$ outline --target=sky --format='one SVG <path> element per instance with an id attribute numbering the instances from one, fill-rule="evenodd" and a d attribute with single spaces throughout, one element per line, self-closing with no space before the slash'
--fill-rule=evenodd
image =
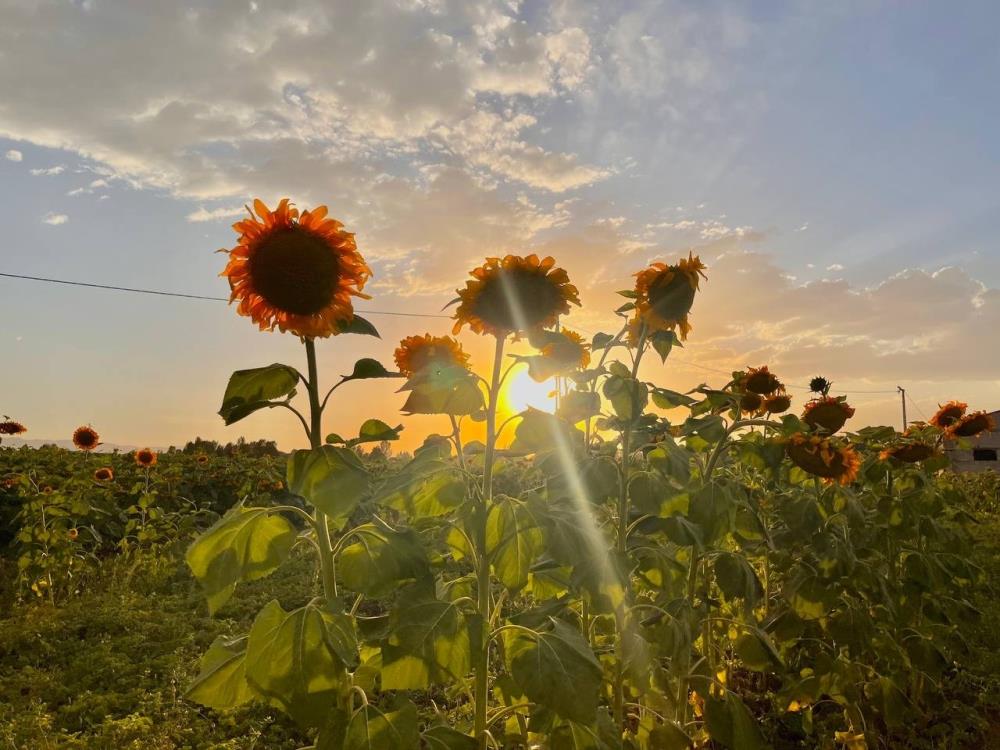
<path id="1" fill-rule="evenodd" d="M 725 384 L 727 371 L 766 363 L 788 383 L 799 407 L 810 376 L 823 373 L 858 409 L 854 424 L 900 424 L 899 384 L 908 389 L 910 418 L 928 417 L 939 402 L 958 397 L 977 408 L 1000 409 L 1000 249 L 996 229 L 1000 196 L 999 6 L 993 2 L 577 2 L 446 0 L 161 3 L 118 0 L 0 0 L 0 272 L 217 296 L 228 294 L 218 250 L 235 244 L 231 225 L 255 196 L 269 203 L 286 196 L 304 209 L 322 203 L 351 230 L 375 274 L 360 310 L 437 314 L 486 255 L 549 253 L 568 271 L 584 302 L 563 323 L 587 334 L 614 330 L 617 295 L 646 264 L 696 252 L 709 267 L 686 347 L 642 374 L 674 389 Z M 216 413 L 230 371 L 280 361 L 304 367 L 301 344 L 293 336 L 262 333 L 224 304 L 0 279 L 0 411 L 27 424 L 32 438 L 65 439 L 78 424 L 92 423 L 110 443 L 162 446 L 194 438 L 274 438 L 286 449 L 303 443 L 291 414 L 268 412 L 226 428 Z M 388 362 L 405 334 L 450 332 L 448 319 L 370 315 L 382 338 L 337 336 L 319 344 L 321 371 L 331 382 L 364 355 Z M 406 425 L 407 445 L 442 425 L 433 417 L 401 417 L 394 381 L 372 381 L 338 391 L 326 427 L 349 434 L 368 416 Z M 490 343 L 466 332 L 460 338 L 485 370 Z"/>

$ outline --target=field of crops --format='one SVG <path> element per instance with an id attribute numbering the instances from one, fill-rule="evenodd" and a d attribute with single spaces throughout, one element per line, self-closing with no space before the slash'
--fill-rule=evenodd
<path id="1" fill-rule="evenodd" d="M 696 256 L 640 269 L 618 308 L 619 328 L 586 340 L 562 326 L 579 296 L 564 270 L 538 256 L 489 258 L 458 293 L 454 327 L 492 338 L 493 360 L 472 363 L 455 337 L 411 336 L 400 342 L 393 365 L 362 358 L 349 375 L 329 383 L 317 369 L 316 347 L 337 346 L 336 335 L 376 333 L 351 307 L 368 274 L 351 236 L 322 209 L 300 214 L 285 202 L 272 212 L 258 201 L 226 268 L 239 313 L 302 339 L 305 368 L 283 363 L 237 370 L 225 389 L 219 414 L 229 425 L 276 407 L 300 422 L 309 447 L 283 456 L 267 444 L 103 454 L 96 429 L 82 425 L 73 436 L 78 450 L 0 448 L 4 599 L 11 606 L 0 627 L 0 742 L 9 747 L 252 748 L 553 748 L 988 748 L 1000 730 L 1000 663 L 994 597 L 1000 554 L 997 476 L 960 477 L 949 472 L 942 447 L 992 429 L 990 417 L 953 401 L 902 434 L 890 427 L 852 427 L 853 408 L 826 378 L 815 377 L 807 403 L 794 403 L 778 375 L 763 365 L 732 373 L 730 380 L 681 394 L 644 375 L 668 369 L 673 347 L 696 344 L 689 317 L 707 272 Z M 327 406 L 334 390 L 380 378 L 406 415 L 448 415 L 452 433 L 430 436 L 411 454 L 391 450 L 401 428 L 371 419 L 347 433 Z M 505 380 L 522 370 L 556 390 L 552 412 L 532 409 L 498 420 Z M 534 354 L 510 356 L 507 347 L 515 338 L 529 341 Z"/>

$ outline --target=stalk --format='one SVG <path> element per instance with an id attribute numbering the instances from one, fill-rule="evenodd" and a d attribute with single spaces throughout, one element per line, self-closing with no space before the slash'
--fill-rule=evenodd
<path id="1" fill-rule="evenodd" d="M 487 744 L 487 720 L 489 689 L 490 619 L 491 612 L 489 563 L 486 548 L 486 523 L 493 496 L 493 473 L 496 444 L 496 413 L 498 404 L 505 337 L 497 336 L 493 371 L 489 391 L 489 400 L 486 417 L 486 437 L 483 485 L 476 521 L 475 542 L 477 549 L 477 608 L 481 621 L 481 643 L 479 652 L 475 655 L 476 661 L 474 694 L 475 708 L 474 735 L 484 749 Z"/>
<path id="2" fill-rule="evenodd" d="M 333 600 L 338 594 L 336 580 L 335 564 L 327 517 L 325 513 L 316 508 L 314 518 L 314 526 L 317 537 L 324 594 L 328 602 Z M 309 437 L 311 446 L 314 450 L 322 445 L 322 408 L 319 395 L 318 372 L 314 339 L 307 337 L 304 341 L 307 356 L 308 370 L 307 386 L 310 409 L 310 422 Z"/>

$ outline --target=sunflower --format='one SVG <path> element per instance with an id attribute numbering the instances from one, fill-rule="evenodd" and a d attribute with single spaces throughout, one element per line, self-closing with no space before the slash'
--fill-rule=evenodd
<path id="1" fill-rule="evenodd" d="M 984 411 L 978 411 L 964 416 L 959 420 L 948 428 L 949 435 L 952 437 L 973 437 L 984 432 L 992 432 L 996 430 L 996 423 L 992 416 Z"/>
<path id="2" fill-rule="evenodd" d="M 205 454 L 198 454 L 195 458 L 196 463 L 203 465 L 207 464 L 209 461 L 209 457 Z"/>
<path id="3" fill-rule="evenodd" d="M 587 367 L 591 360 L 589 346 L 580 334 L 565 328 L 557 332 L 548 332 L 553 334 L 549 341 L 541 349 L 541 354 L 568 366 L 578 367 L 582 369 Z"/>
<path id="4" fill-rule="evenodd" d="M 79 532 L 77 528 L 70 528 L 67 533 L 68 537 L 71 541 L 75 541 L 79 536 Z"/>
<path id="5" fill-rule="evenodd" d="M 108 467 L 103 467 L 98 469 L 94 473 L 94 479 L 99 482 L 110 482 L 114 477 L 112 469 Z"/>
<path id="6" fill-rule="evenodd" d="M 699 276 L 707 278 L 704 273 L 705 266 L 698 257 L 689 253 L 688 259 L 681 259 L 675 266 L 662 263 L 654 263 L 636 275 L 636 315 L 634 322 L 643 321 L 649 331 L 678 329 L 680 338 L 685 340 L 691 328 L 688 318 L 700 281 Z"/>
<path id="7" fill-rule="evenodd" d="M 777 393 L 768 397 L 764 400 L 764 411 L 774 414 L 780 414 L 786 412 L 791 406 L 791 398 L 785 394 L 781 393 Z"/>
<path id="8" fill-rule="evenodd" d="M 759 394 L 752 392 L 745 392 L 740 399 L 740 410 L 745 413 L 756 413 L 760 412 L 764 403 L 763 399 Z"/>
<path id="9" fill-rule="evenodd" d="M 74 444 L 79 450 L 88 451 L 94 450 L 100 444 L 99 439 L 99 435 L 91 426 L 81 426 L 74 431 L 72 438 Z"/>
<path id="10" fill-rule="evenodd" d="M 840 430 L 849 418 L 854 415 L 855 409 L 847 404 L 843 397 L 832 397 L 826 396 L 810 401 L 805 407 L 802 418 L 812 429 L 821 428 L 832 434 Z"/>
<path id="11" fill-rule="evenodd" d="M 394 359 L 400 374 L 409 377 L 431 364 L 454 365 L 468 368 L 469 355 L 464 352 L 460 343 L 450 336 L 433 336 L 428 333 L 422 336 L 415 335 L 403 338 L 394 353 Z"/>
<path id="12" fill-rule="evenodd" d="M 822 376 L 817 376 L 810 379 L 809 388 L 811 392 L 819 394 L 823 396 L 827 396 L 832 386 L 832 383 Z"/>
<path id="13" fill-rule="evenodd" d="M 27 431 L 27 428 L 21 423 L 11 420 L 6 420 L 1 422 L 0 423 L 0 435 L 16 435 L 21 434 Z"/>
<path id="14" fill-rule="evenodd" d="M 341 222 L 328 218 L 326 205 L 300 213 L 284 198 L 273 212 L 261 200 L 255 200 L 250 217 L 232 225 L 239 234 L 238 244 L 228 252 L 231 259 L 221 275 L 228 277 L 231 289 L 230 303 L 239 300 L 238 313 L 251 318 L 263 330 L 277 329 L 304 337 L 324 337 L 338 333 L 341 325 L 354 317 L 352 297 L 369 298 L 361 292 L 371 272 L 357 248 L 353 234 L 345 231 Z"/>
<path id="15" fill-rule="evenodd" d="M 577 288 L 571 284 L 565 269 L 554 267 L 555 260 L 551 257 L 540 258 L 533 254 L 526 257 L 509 255 L 504 258 L 487 258 L 484 264 L 470 272 L 474 280 L 467 281 L 464 289 L 457 290 L 459 304 L 455 311 L 453 333 L 458 334 L 464 324 L 476 333 L 503 337 L 514 332 L 520 333 L 539 327 L 544 328 L 554 325 L 560 315 L 569 313 L 571 303 L 580 306 Z"/>
<path id="16" fill-rule="evenodd" d="M 786 453 L 793 463 L 806 472 L 824 479 L 846 485 L 852 482 L 857 476 L 860 465 L 859 456 L 850 445 L 837 443 L 832 439 L 813 435 L 809 436 L 797 432 L 789 438 L 786 444 Z"/>
<path id="17" fill-rule="evenodd" d="M 930 418 L 930 423 L 944 430 L 957 422 L 964 416 L 968 407 L 967 403 L 953 400 L 943 405 L 939 405 L 939 410 Z"/>
<path id="18" fill-rule="evenodd" d="M 926 443 L 920 442 L 907 442 L 882 450 L 879 457 L 883 460 L 894 459 L 904 463 L 917 463 L 928 459 L 938 455 L 934 447 Z"/>
<path id="19" fill-rule="evenodd" d="M 135 451 L 134 456 L 134 460 L 138 466 L 148 469 L 156 465 L 158 460 L 157 453 L 149 448 L 144 448 Z"/>
<path id="20" fill-rule="evenodd" d="M 774 393 L 784 391 L 784 387 L 774 374 L 770 372 L 766 365 L 759 368 L 749 368 L 744 374 L 740 384 L 744 390 L 764 396 Z"/>

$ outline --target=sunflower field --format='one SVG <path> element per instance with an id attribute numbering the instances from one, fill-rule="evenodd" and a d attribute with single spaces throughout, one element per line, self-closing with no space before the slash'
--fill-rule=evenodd
<path id="1" fill-rule="evenodd" d="M 13 747 L 310 747 L 316 750 L 462 749 L 963 748 L 1000 746 L 1000 665 L 992 590 L 1000 571 L 997 479 L 952 474 L 942 448 L 995 428 L 986 413 L 949 401 L 925 424 L 851 429 L 854 409 L 826 378 L 813 378 L 810 401 L 795 405 L 778 375 L 764 365 L 734 372 L 728 381 L 680 393 L 639 377 L 643 361 L 667 369 L 673 348 L 693 344 L 699 286 L 711 281 L 697 256 L 639 269 L 616 311 L 617 327 L 586 340 L 565 326 L 580 294 L 556 260 L 533 255 L 486 259 L 456 293 L 453 336 L 412 335 L 401 340 L 391 365 L 361 358 L 347 376 L 324 382 L 315 351 L 343 334 L 378 335 L 352 308 L 371 274 L 351 234 L 322 207 L 301 213 L 285 199 L 273 211 L 257 200 L 224 269 L 239 315 L 302 339 L 304 365 L 279 363 L 236 370 L 225 388 L 219 413 L 227 425 L 277 407 L 302 426 L 306 448 L 292 451 L 140 450 L 128 455 L 94 453 L 101 437 L 88 425 L 73 434 L 78 451 L 0 449 L 5 592 L 17 611 L 0 631 L 22 645 L 0 649 L 4 702 L 24 709 L 0 713 L 0 733 Z M 93 617 L 113 597 L 126 601 L 141 633 L 153 627 L 137 615 L 156 598 L 172 628 L 173 657 L 144 672 L 152 700 L 109 701 L 85 711 L 99 685 L 60 696 L 31 682 L 44 667 L 25 656 L 32 640 L 19 631 L 66 616 Z M 349 434 L 330 433 L 336 390 L 380 378 L 405 415 L 445 415 L 452 431 L 428 436 L 412 454 L 392 454 L 402 426 L 369 419 Z M 555 386 L 553 411 L 530 409 L 500 420 L 500 389 L 518 371 Z M 474 363 L 456 337 L 466 330 L 493 343 L 492 360 Z M 60 655 L 53 658 L 68 675 L 88 670 Z M 512 344 L 527 341 L 531 355 L 510 354 Z M 24 426 L 9 419 L 0 431 L 16 435 Z"/>

